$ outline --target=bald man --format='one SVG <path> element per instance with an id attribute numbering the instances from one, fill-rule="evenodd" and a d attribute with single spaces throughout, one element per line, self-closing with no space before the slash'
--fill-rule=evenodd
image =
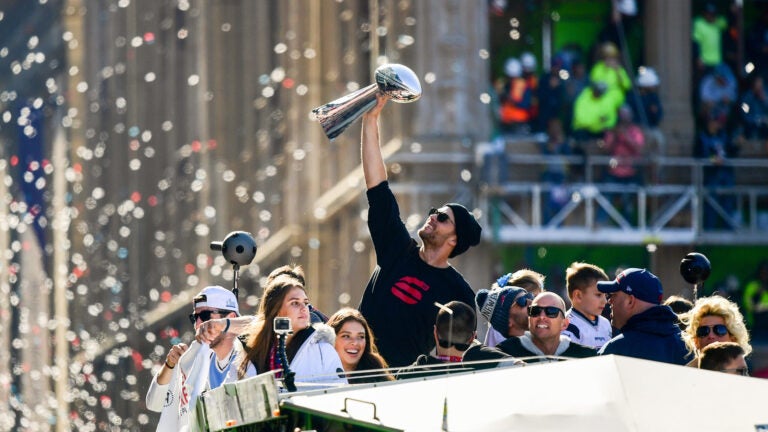
<path id="1" fill-rule="evenodd" d="M 597 356 L 597 350 L 571 341 L 567 336 L 562 336 L 561 332 L 568 327 L 569 321 L 565 316 L 566 305 L 564 301 L 558 294 L 551 292 L 542 292 L 535 297 L 528 309 L 528 322 L 529 330 L 519 337 L 510 337 L 496 346 L 500 351 L 527 362 L 547 360 L 540 357 L 556 356 L 560 357 L 579 358 Z M 527 357 L 539 357 L 537 358 L 527 359 Z"/>

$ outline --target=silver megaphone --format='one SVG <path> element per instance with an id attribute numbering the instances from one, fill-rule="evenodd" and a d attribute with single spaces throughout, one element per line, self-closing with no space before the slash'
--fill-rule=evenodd
<path id="1" fill-rule="evenodd" d="M 376 96 L 379 91 L 395 102 L 402 103 L 412 102 L 420 98 L 422 91 L 420 83 L 415 73 L 407 67 L 400 64 L 386 64 L 377 68 L 375 72 L 375 83 L 312 110 L 312 118 L 319 121 L 327 137 L 332 140 L 338 136 L 353 122 L 366 112 L 376 105 Z"/>

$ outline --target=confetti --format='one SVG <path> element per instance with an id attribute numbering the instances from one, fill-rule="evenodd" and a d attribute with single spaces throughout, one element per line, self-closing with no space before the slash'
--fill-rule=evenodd
<path id="1" fill-rule="evenodd" d="M 153 431 L 159 416 L 143 406 L 147 386 L 173 344 L 192 341 L 194 331 L 187 318 L 192 295 L 203 283 L 231 285 L 235 276 L 230 263 L 207 248 L 211 240 L 237 228 L 253 232 L 257 243 L 263 243 L 289 219 L 283 205 L 285 180 L 306 169 L 318 145 L 291 141 L 289 133 L 313 89 L 304 72 L 311 64 L 324 67 L 314 35 L 303 28 L 276 28 L 281 19 L 271 19 L 262 27 L 249 0 L 230 2 L 123 0 L 84 3 L 77 8 L 61 0 L 3 2 L 0 11 L 0 135 L 4 151 L 0 166 L 0 193 L 9 201 L 0 228 L 9 241 L 0 248 L 8 265 L 5 280 L 0 281 L 0 324 L 8 330 L 0 358 L 0 389 L 9 394 L 9 405 L 0 409 L 0 430 L 49 430 L 59 421 L 69 421 L 69 431 Z M 356 32 L 337 48 L 346 55 L 342 69 L 365 57 L 368 8 L 336 1 L 344 27 Z M 263 270 L 256 264 L 240 270 L 241 305 L 257 308 Z M 399 35 L 394 50 L 414 44 L 407 22 L 411 7 L 405 1 L 394 16 Z M 300 260 L 321 242 L 316 239 L 285 252 L 286 259 Z M 336 68 L 326 73 L 337 82 L 352 83 L 367 79 Z M 254 50 L 254 40 L 269 41 L 261 57 L 245 61 L 244 50 Z M 349 244 L 353 254 L 366 254 L 365 246 Z M 64 380 L 66 394 L 56 394 L 56 383 Z M 336 294 L 343 303 L 353 301 L 349 293 Z M 59 397 L 67 401 L 67 410 L 59 413 Z M 200 31 L 215 32 L 216 43 Z M 287 6 L 284 13 L 295 14 L 295 6 Z M 307 120 L 306 129 L 318 127 Z M 247 66 L 248 75 L 236 72 Z"/>

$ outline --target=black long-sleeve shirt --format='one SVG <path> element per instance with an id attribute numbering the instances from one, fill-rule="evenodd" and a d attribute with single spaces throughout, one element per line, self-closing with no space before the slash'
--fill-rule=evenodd
<path id="1" fill-rule="evenodd" d="M 438 310 L 434 303 L 445 304 L 456 299 L 474 306 L 474 293 L 461 274 L 452 267 L 440 268 L 431 266 L 420 258 L 418 245 L 408 232 L 400 217 L 398 204 L 386 181 L 368 190 L 367 194 L 369 202 L 368 224 L 377 258 L 377 266 L 373 272 L 364 292 L 359 309 L 368 322 L 374 334 L 380 352 L 391 367 L 401 367 L 412 364 L 419 355 L 430 351 L 435 346 L 433 330 Z"/>

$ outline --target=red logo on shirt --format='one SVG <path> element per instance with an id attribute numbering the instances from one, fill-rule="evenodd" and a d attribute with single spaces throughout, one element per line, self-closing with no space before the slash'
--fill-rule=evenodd
<path id="1" fill-rule="evenodd" d="M 180 399 L 180 407 L 184 407 L 189 404 L 189 400 L 190 398 L 189 393 L 189 389 L 186 384 L 187 384 L 187 377 L 183 370 L 181 372 L 181 379 L 182 381 Z"/>
<path id="2" fill-rule="evenodd" d="M 422 300 L 422 292 L 429 291 L 429 285 L 414 277 L 406 276 L 398 280 L 391 289 L 392 294 L 406 304 L 413 305 Z"/>

